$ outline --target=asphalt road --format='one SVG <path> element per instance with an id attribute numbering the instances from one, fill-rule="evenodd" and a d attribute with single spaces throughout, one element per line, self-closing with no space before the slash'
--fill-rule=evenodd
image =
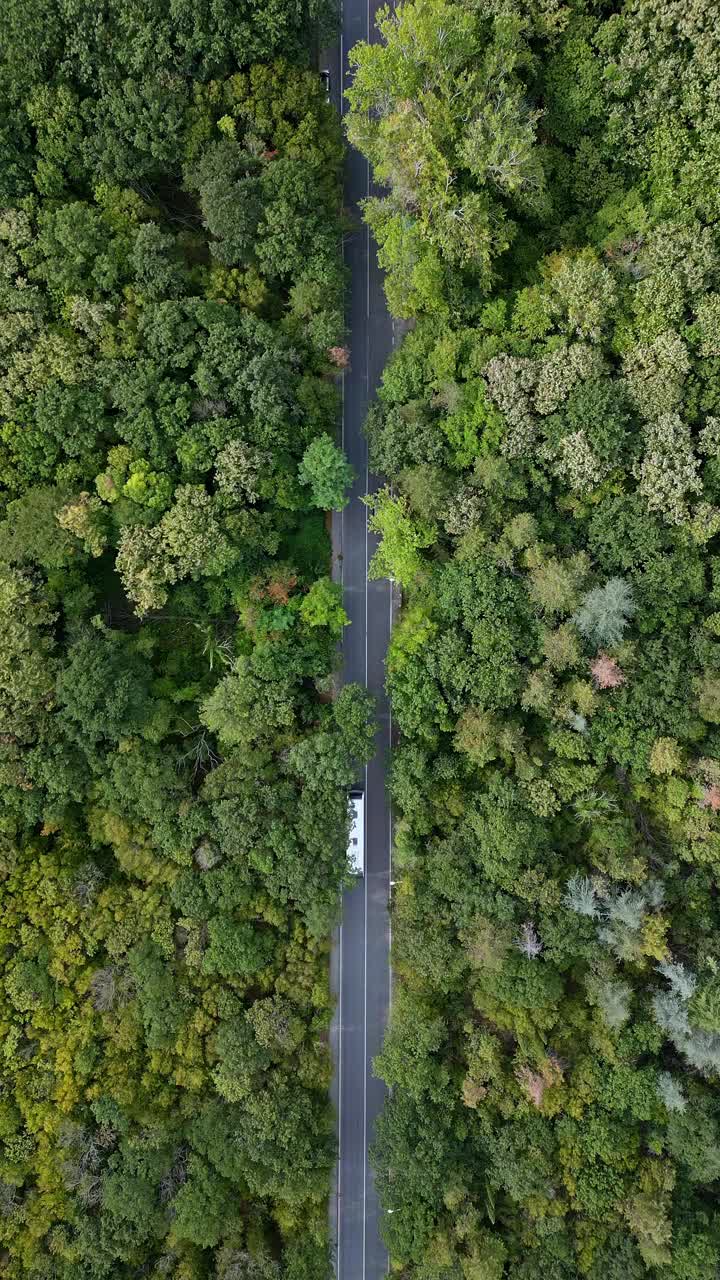
<path id="1" fill-rule="evenodd" d="M 369 472 L 366 441 L 362 429 L 367 410 L 393 345 L 393 327 L 385 305 L 381 276 L 368 230 L 362 225 L 358 206 L 371 190 L 368 164 L 356 151 L 348 150 L 345 172 L 345 202 L 356 228 L 346 239 L 344 253 L 350 277 L 347 298 L 347 324 L 351 361 L 343 385 L 343 446 L 357 476 L 348 506 L 334 520 L 336 571 L 344 585 L 344 602 L 351 624 L 344 632 L 343 659 L 344 681 L 364 684 L 377 697 L 377 750 L 365 772 L 366 814 L 365 876 L 344 895 L 342 921 L 334 940 L 331 976 L 336 997 L 336 1014 L 331 1035 L 335 1065 L 333 1094 L 338 1120 L 338 1162 L 331 1214 L 337 1280 L 378 1280 L 387 1273 L 388 1256 L 379 1234 L 379 1209 L 368 1152 L 373 1139 L 375 1120 L 384 1103 L 385 1087 L 372 1073 L 372 1060 L 381 1048 L 390 1002 L 390 930 L 388 910 L 390 883 L 391 816 L 385 787 L 391 728 L 384 688 L 385 660 L 391 625 L 391 590 L 388 580 L 368 582 L 366 571 L 376 543 L 367 528 L 367 510 L 360 497 L 380 487 L 383 481 Z M 340 92 L 348 82 L 347 52 L 357 41 L 373 39 L 377 0 L 344 0 L 341 42 L 320 65 L 331 70 L 331 93 L 338 109 L 345 111 Z"/>

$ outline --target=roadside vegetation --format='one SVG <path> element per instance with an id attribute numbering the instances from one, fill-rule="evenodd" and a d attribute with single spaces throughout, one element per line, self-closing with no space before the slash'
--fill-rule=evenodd
<path id="1" fill-rule="evenodd" d="M 389 304 L 412 328 L 390 365 L 368 427 L 374 464 L 393 484 L 374 501 L 373 522 L 382 539 L 375 568 L 403 584 L 405 605 L 388 657 L 388 684 L 401 737 L 391 778 L 398 815 L 393 933 L 397 997 L 379 1070 L 392 1089 L 375 1147 L 386 1234 L 396 1271 L 419 1280 L 710 1280 L 720 1265 L 720 916 L 720 187 L 720 29 L 709 1 L 639 0 L 622 4 L 416 0 L 381 18 L 383 45 L 356 47 L 348 136 L 367 154 L 385 191 L 365 208 L 386 269 Z"/>
<path id="2" fill-rule="evenodd" d="M 337 640 L 347 619 L 331 580 L 324 508 L 341 502 L 348 469 L 335 445 L 337 364 L 343 360 L 340 242 L 341 133 L 304 48 L 322 16 L 312 5 L 59 0 L 9 0 L 0 21 L 0 840 L 0 1272 L 13 1280 L 324 1280 L 328 1273 L 327 1196 L 335 1146 L 330 1102 L 328 948 L 346 866 L 347 788 L 370 748 L 368 699 L 355 687 L 330 697 Z"/>

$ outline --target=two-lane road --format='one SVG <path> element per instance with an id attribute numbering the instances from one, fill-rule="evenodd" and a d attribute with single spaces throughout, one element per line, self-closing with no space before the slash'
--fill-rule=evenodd
<path id="1" fill-rule="evenodd" d="M 333 987 L 337 1000 L 332 1036 L 335 1067 L 334 1096 L 338 1119 L 338 1165 L 331 1213 L 337 1280 L 378 1280 L 386 1274 L 388 1257 L 379 1235 L 379 1210 L 368 1153 L 376 1118 L 384 1103 L 384 1085 L 372 1075 L 372 1060 L 381 1048 L 390 1002 L 389 914 L 391 819 L 385 783 L 391 727 L 384 687 L 386 653 L 391 627 L 391 588 L 387 580 L 368 582 L 367 569 L 376 544 L 367 527 L 367 511 L 360 498 L 378 488 L 382 481 L 369 473 L 366 441 L 362 429 L 368 406 L 393 346 L 393 326 L 386 309 L 381 274 L 367 228 L 362 225 L 358 204 L 372 191 L 367 161 L 349 148 L 345 170 L 345 202 L 356 229 L 345 240 L 345 261 L 349 272 L 347 321 L 351 363 L 343 385 L 343 446 L 357 476 L 347 508 L 335 517 L 334 541 L 350 625 L 345 631 L 343 646 L 344 680 L 365 685 L 377 698 L 377 750 L 365 773 L 366 813 L 365 876 L 344 895 L 342 921 L 335 936 L 332 963 Z M 333 100 L 340 111 L 346 110 L 341 94 L 348 82 L 347 51 L 359 41 L 375 39 L 376 0 L 344 0 L 341 42 L 322 65 L 330 68 Z"/>

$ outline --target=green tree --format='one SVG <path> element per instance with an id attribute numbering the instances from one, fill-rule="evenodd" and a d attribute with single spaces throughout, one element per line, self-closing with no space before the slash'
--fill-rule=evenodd
<path id="1" fill-rule="evenodd" d="M 303 598 L 300 607 L 300 615 L 305 625 L 311 627 L 325 627 L 334 635 L 339 637 L 345 625 L 349 625 L 349 620 L 342 604 L 342 587 L 334 583 L 328 578 L 322 578 L 315 582 Z"/>
<path id="2" fill-rule="evenodd" d="M 380 544 L 372 559 L 369 571 L 370 577 L 390 576 L 402 586 L 410 587 L 423 571 L 423 559 L 419 552 L 433 544 L 435 533 L 434 527 L 414 521 L 409 511 L 407 500 L 401 496 L 394 497 L 390 489 L 385 488 L 365 500 L 370 509 L 369 528 L 381 538 Z"/>
<path id="3" fill-rule="evenodd" d="M 393 313 L 406 316 L 421 312 L 441 312 L 447 307 L 448 269 L 463 271 L 486 287 L 491 282 L 495 260 L 508 246 L 515 230 L 506 215 L 504 200 L 523 209 L 545 209 L 545 178 L 534 132 L 538 117 L 527 105 L 527 94 L 516 69 L 527 57 L 523 24 L 514 16 L 481 17 L 468 7 L 443 0 L 422 0 L 404 5 L 393 15 L 386 7 L 379 15 L 380 44 L 359 44 L 351 54 L 355 72 L 349 96 L 348 137 L 369 158 L 379 181 L 390 188 L 387 196 L 366 201 L 365 215 L 377 239 L 381 264 L 388 270 L 388 296 Z"/>
<path id="4" fill-rule="evenodd" d="M 326 434 L 318 437 L 309 444 L 303 456 L 298 472 L 301 483 L 309 487 L 311 491 L 313 505 L 326 510 L 341 510 L 349 501 L 346 491 L 353 483 L 354 471 L 339 448 L 333 442 L 330 436 Z"/>

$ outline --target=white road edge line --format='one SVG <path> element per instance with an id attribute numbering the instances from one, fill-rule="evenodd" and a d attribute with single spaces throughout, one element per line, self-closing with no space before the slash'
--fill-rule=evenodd
<path id="1" fill-rule="evenodd" d="M 363 1104 L 364 1126 L 363 1163 L 363 1280 L 366 1276 L 367 1201 L 367 1158 L 368 1142 L 367 1119 L 367 1075 L 367 949 L 368 867 L 369 845 L 366 828 L 364 906 L 364 1041 L 363 1064 Z M 369 406 L 370 390 L 370 244 L 369 227 L 365 223 L 366 253 L 366 309 L 368 321 L 366 339 L 365 361 L 366 401 Z M 366 508 L 365 521 L 365 686 L 368 688 L 368 512 Z M 370 44 L 370 0 L 366 2 L 366 41 Z M 369 457 L 366 443 L 365 493 L 369 493 Z M 370 196 L 370 166 L 369 159 L 366 163 L 366 196 Z M 366 764 L 365 777 L 366 810 L 369 816 L 369 806 L 367 800 L 367 786 L 368 768 Z"/>
<path id="2" fill-rule="evenodd" d="M 367 837 L 368 825 L 366 824 L 365 872 L 364 883 L 364 1003 L 363 1048 L 363 1255 L 363 1280 L 366 1274 L 367 1206 L 367 1148 L 368 1142 L 367 1119 L 367 933 L 369 841 Z M 364 589 L 365 611 L 365 687 L 368 687 L 368 517 L 366 509 L 365 520 L 365 578 Z M 366 397 L 369 401 L 369 364 L 370 330 L 368 325 L 366 341 L 365 366 Z M 367 238 L 366 253 L 367 295 L 367 312 L 369 320 L 369 286 L 370 274 L 369 251 L 369 228 L 365 227 Z M 368 792 L 368 766 L 365 765 L 366 820 L 369 815 Z M 365 493 L 369 492 L 369 460 L 366 446 Z M 367 189 L 369 195 L 369 162 L 367 168 Z M 368 1 L 368 34 L 369 32 L 369 0 Z"/>
<path id="3" fill-rule="evenodd" d="M 340 1273 L 340 1247 L 342 1220 L 340 1208 L 341 1200 L 342 1161 L 341 1156 L 342 1130 L 342 1023 L 343 948 L 343 929 L 341 920 L 339 932 L 339 991 L 338 1014 L 339 1021 L 338 1034 L 338 1137 L 336 1204 L 336 1267 L 338 1278 Z"/>
<path id="4" fill-rule="evenodd" d="M 337 1131 L 336 1215 L 336 1251 L 335 1268 L 337 1280 L 340 1280 L 341 1267 L 342 1197 L 342 1086 L 343 1064 L 343 959 L 344 939 L 341 896 L 341 910 L 339 928 L 339 982 L 337 1050 L 338 1060 Z M 344 0 L 340 1 L 340 53 L 338 82 L 339 88 L 339 111 L 341 122 L 344 112 Z M 345 508 L 340 512 L 340 582 L 344 594 L 345 584 L 344 580 Z M 345 389 L 346 375 L 344 370 L 341 379 L 341 448 L 345 450 Z M 344 236 L 341 240 L 341 254 L 344 267 L 346 258 Z"/>
<path id="5" fill-rule="evenodd" d="M 392 866 L 393 850 L 393 822 L 391 797 L 388 792 L 386 798 L 388 809 L 388 886 L 387 890 L 388 908 L 388 1024 L 390 1020 L 393 993 L 391 952 L 392 942 L 392 918 L 390 910 L 393 870 Z M 387 744 L 388 758 L 390 759 L 392 751 L 392 707 L 388 697 L 388 733 Z M 389 643 L 392 638 L 393 606 L 393 580 L 389 578 Z"/>

